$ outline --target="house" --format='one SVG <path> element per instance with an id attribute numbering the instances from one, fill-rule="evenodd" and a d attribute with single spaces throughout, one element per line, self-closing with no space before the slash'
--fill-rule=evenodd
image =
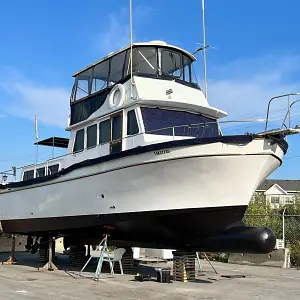
<path id="1" fill-rule="evenodd" d="M 275 209 L 288 204 L 294 204 L 294 198 L 295 194 L 300 193 L 300 180 L 273 180 L 265 179 L 259 186 L 256 191 L 256 193 L 263 193 L 266 197 L 266 201 L 270 204 L 273 209 Z"/>

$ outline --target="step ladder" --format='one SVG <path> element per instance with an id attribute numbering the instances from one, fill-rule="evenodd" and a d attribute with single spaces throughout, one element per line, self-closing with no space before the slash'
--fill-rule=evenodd
<path id="1" fill-rule="evenodd" d="M 98 281 L 100 277 L 103 263 L 104 259 L 104 256 L 107 255 L 108 260 L 110 267 L 110 273 L 113 278 L 114 276 L 113 263 L 108 250 L 107 241 L 109 234 L 104 234 L 104 237 L 100 243 L 92 253 L 90 257 L 78 274 L 77 278 L 82 275 L 82 274 L 92 258 L 97 257 L 97 253 L 99 253 L 99 259 L 98 261 L 96 270 L 94 274 L 93 279 L 96 281 Z"/>

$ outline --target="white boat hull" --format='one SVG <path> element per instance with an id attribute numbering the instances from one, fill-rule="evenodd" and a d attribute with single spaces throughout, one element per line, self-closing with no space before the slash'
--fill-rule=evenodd
<path id="1" fill-rule="evenodd" d="M 203 144 L 186 147 L 179 147 L 148 152 L 117 159 L 90 166 L 82 167 L 48 182 L 4 191 L 0 194 L 1 218 L 5 231 L 28 232 L 58 230 L 63 231 L 71 228 L 63 222 L 51 222 L 53 218 L 97 216 L 101 225 L 101 216 L 118 216 L 137 213 L 197 210 L 211 208 L 220 209 L 234 207 L 241 207 L 245 210 L 257 186 L 271 173 L 280 166 L 283 152 L 278 144 L 270 145 L 270 140 L 256 139 L 245 145 L 227 144 L 221 143 Z M 70 227 L 76 228 L 89 225 L 78 222 Z M 24 223 L 22 221 L 31 220 Z"/>

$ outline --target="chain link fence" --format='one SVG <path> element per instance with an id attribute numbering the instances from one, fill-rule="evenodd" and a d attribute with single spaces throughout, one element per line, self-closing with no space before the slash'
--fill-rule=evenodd
<path id="1" fill-rule="evenodd" d="M 265 226 L 270 228 L 276 235 L 277 239 L 281 239 L 284 241 L 285 247 L 289 249 L 290 253 L 290 259 L 292 267 L 300 267 L 300 215 L 271 214 L 246 214 L 244 218 L 245 224 L 249 226 Z"/>

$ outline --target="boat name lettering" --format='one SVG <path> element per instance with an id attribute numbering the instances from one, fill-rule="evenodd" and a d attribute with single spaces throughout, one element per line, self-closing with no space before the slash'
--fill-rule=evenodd
<path id="1" fill-rule="evenodd" d="M 162 150 L 154 151 L 155 156 L 156 155 L 160 155 L 170 153 L 170 150 L 168 149 L 164 149 L 166 150 Z"/>

